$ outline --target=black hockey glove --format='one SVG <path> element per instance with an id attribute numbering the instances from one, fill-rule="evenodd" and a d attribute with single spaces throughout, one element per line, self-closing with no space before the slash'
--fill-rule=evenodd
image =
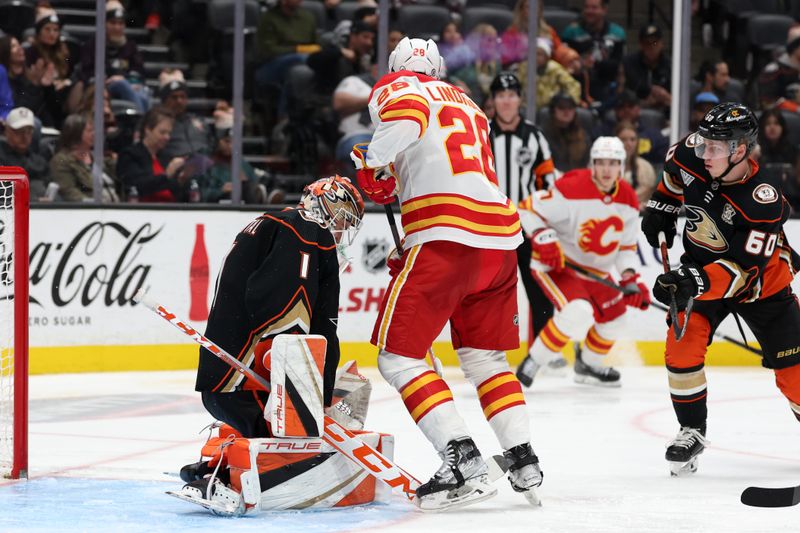
<path id="1" fill-rule="evenodd" d="M 656 279 L 653 289 L 653 296 L 660 302 L 666 305 L 670 304 L 671 293 L 674 289 L 677 306 L 679 310 L 685 309 L 689 299 L 699 296 L 708 290 L 709 286 L 709 279 L 703 268 L 695 265 L 681 265 L 679 268 L 660 275 Z"/>
<path id="2" fill-rule="evenodd" d="M 667 247 L 671 249 L 677 232 L 676 227 L 677 217 L 681 206 L 652 197 L 648 202 L 643 214 L 641 226 L 642 231 L 645 235 L 648 243 L 654 248 L 659 248 L 658 235 L 662 230 L 665 234 Z"/>

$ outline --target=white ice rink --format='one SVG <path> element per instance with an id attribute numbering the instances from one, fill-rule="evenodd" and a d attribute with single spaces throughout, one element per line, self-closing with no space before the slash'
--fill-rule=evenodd
<path id="1" fill-rule="evenodd" d="M 669 478 L 663 445 L 677 431 L 663 368 L 624 367 L 622 389 L 599 389 L 573 384 L 570 378 L 544 376 L 525 394 L 533 422 L 533 444 L 545 472 L 541 508 L 533 509 L 501 479 L 497 498 L 449 513 L 423 514 L 397 495 L 391 504 L 333 511 L 268 513 L 231 519 L 214 517 L 200 508 L 164 495 L 164 490 L 180 488 L 180 479 L 167 474 L 196 459 L 205 436 L 198 433 L 210 420 L 193 389 L 193 372 L 82 374 L 31 377 L 30 410 L 30 480 L 14 482 L 0 481 L 0 531 L 133 531 L 296 532 L 350 531 L 549 532 L 780 532 L 800 531 L 800 507 L 781 509 L 752 509 L 739 503 L 740 492 L 748 485 L 785 486 L 800 484 L 800 428 L 766 370 L 709 368 L 709 448 L 701 458 L 698 474 L 688 478 Z M 440 462 L 412 422 L 398 396 L 375 371 L 366 370 L 374 385 L 367 427 L 396 435 L 396 462 L 426 481 Z M 456 369 L 446 373 L 460 410 L 484 454 L 500 451 L 482 415 L 475 392 Z"/>

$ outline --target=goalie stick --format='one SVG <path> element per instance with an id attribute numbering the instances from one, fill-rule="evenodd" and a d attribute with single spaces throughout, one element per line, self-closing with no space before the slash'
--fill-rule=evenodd
<path id="1" fill-rule="evenodd" d="M 800 485 L 793 487 L 776 488 L 754 487 L 749 487 L 744 490 L 741 495 L 741 503 L 749 506 L 773 508 L 782 507 L 789 507 L 800 503 Z"/>
<path id="2" fill-rule="evenodd" d="M 324 429 L 323 440 L 344 455 L 369 474 L 393 489 L 398 488 L 408 500 L 413 500 L 416 488 L 421 484 L 418 480 L 327 415 L 324 418 Z M 243 375 L 251 379 L 266 391 L 270 392 L 270 384 L 266 380 L 173 313 L 150 298 L 141 289 L 133 296 L 133 301 L 142 304 L 178 329 Z M 498 479 L 509 469 L 504 456 L 497 455 L 486 460 L 492 482 Z"/>

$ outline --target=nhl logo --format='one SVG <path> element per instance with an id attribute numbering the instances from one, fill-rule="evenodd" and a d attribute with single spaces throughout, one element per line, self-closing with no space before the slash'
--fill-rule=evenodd
<path id="1" fill-rule="evenodd" d="M 517 165 L 522 166 L 526 166 L 530 164 L 533 159 L 533 155 L 531 150 L 526 147 L 522 147 L 517 151 L 516 158 Z"/>
<path id="2" fill-rule="evenodd" d="M 381 238 L 366 239 L 363 245 L 362 258 L 362 263 L 365 269 L 370 273 L 375 274 L 387 267 L 386 262 L 390 246 L 388 240 Z"/>
<path id="3" fill-rule="evenodd" d="M 517 314 L 516 313 L 513 317 L 513 325 L 515 326 L 519 326 L 519 315 Z"/>
<path id="4" fill-rule="evenodd" d="M 723 211 L 721 216 L 722 220 L 728 224 L 733 225 L 732 219 L 735 214 L 735 210 L 730 204 L 726 203 L 723 209 Z"/>

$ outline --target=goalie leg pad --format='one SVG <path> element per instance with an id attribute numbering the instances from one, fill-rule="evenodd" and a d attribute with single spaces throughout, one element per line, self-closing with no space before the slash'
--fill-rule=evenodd
<path id="1" fill-rule="evenodd" d="M 457 351 L 462 369 L 466 377 L 476 387 L 484 415 L 492 428 L 502 448 L 507 449 L 530 442 L 529 421 L 521 386 L 515 375 L 511 372 L 504 352 L 460 347 Z"/>
<path id="2" fill-rule="evenodd" d="M 416 423 L 438 452 L 446 450 L 448 442 L 469 435 L 466 426 L 454 405 L 452 393 L 444 380 L 435 373 L 423 360 L 406 357 L 381 350 L 378 359 L 378 367 L 381 374 L 400 394 L 407 409 Z"/>

